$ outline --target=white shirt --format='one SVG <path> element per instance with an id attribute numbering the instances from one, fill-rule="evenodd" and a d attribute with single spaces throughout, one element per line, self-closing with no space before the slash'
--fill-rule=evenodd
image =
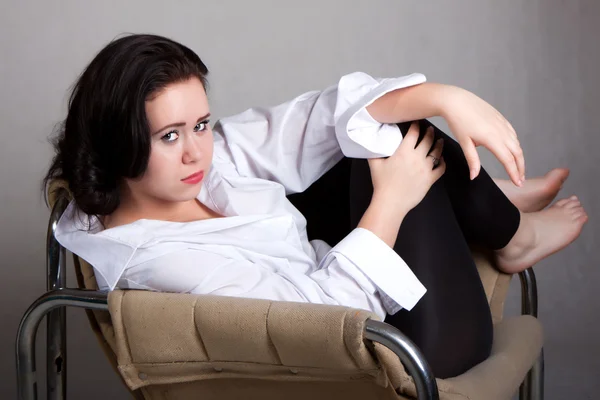
<path id="1" fill-rule="evenodd" d="M 100 290 L 112 290 L 116 287 L 171 292 L 179 292 L 343 305 L 373 311 L 382 318 L 403 308 L 410 310 L 427 291 L 403 260 L 386 244 L 370 231 L 358 227 L 332 248 L 321 240 L 308 241 L 305 217 L 287 200 L 286 195 L 304 191 L 343 157 L 366 158 L 390 156 L 403 139 L 397 125 L 380 124 L 371 117 L 365 108 L 388 91 L 425 82 L 425 77 L 419 73 L 392 79 L 375 79 L 364 73 L 354 73 L 342 77 L 337 85 L 320 92 L 307 92 L 286 103 L 270 108 L 255 108 L 221 120 L 214 127 L 214 154 L 213 163 L 202 184 L 197 200 L 225 217 L 184 223 L 142 219 L 126 225 L 104 229 L 96 217 L 82 217 L 74 202 L 70 203 L 58 224 L 55 234 L 59 243 L 92 264 Z"/>

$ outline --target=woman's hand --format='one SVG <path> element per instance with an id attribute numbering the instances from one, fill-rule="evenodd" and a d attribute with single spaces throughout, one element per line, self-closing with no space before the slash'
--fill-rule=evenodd
<path id="1" fill-rule="evenodd" d="M 433 127 L 429 128 L 418 146 L 419 128 L 418 123 L 413 123 L 399 146 L 393 155 L 387 158 L 368 159 L 374 191 L 372 199 L 383 202 L 388 207 L 401 213 L 405 214 L 419 204 L 431 187 L 445 172 L 445 163 L 442 157 L 443 139 L 438 140 L 430 153 L 434 138 Z M 439 159 L 439 165 L 434 169 L 434 159 Z"/>
<path id="2" fill-rule="evenodd" d="M 450 129 L 461 146 L 470 168 L 470 176 L 473 180 L 479 173 L 481 165 L 476 146 L 484 146 L 493 153 L 504 166 L 510 178 L 515 185 L 521 186 L 525 178 L 525 163 L 523 153 L 515 131 L 509 122 L 492 106 L 469 91 L 457 87 L 449 86 L 444 89 L 444 99 L 440 114 L 446 119 Z"/>

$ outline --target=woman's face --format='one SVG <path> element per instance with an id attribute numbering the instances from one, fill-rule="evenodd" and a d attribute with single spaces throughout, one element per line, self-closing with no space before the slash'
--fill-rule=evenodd
<path id="1" fill-rule="evenodd" d="M 172 84 L 166 87 L 146 102 L 146 113 L 150 128 L 151 140 L 151 150 L 147 169 L 141 178 L 127 181 L 131 194 L 138 200 L 146 199 L 161 202 L 175 202 L 188 201 L 197 197 L 201 188 L 202 181 L 210 169 L 213 153 L 213 135 L 209 122 L 210 113 L 207 97 L 202 83 L 195 77 L 182 82 Z"/>

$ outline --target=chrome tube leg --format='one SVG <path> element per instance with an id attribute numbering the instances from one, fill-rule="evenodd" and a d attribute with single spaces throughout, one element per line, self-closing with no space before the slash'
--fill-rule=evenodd
<path id="1" fill-rule="evenodd" d="M 531 377 L 532 371 L 530 370 L 527 374 L 519 389 L 519 400 L 531 400 L 530 394 L 531 392 Z"/>
<path id="2" fill-rule="evenodd" d="M 66 369 L 67 365 L 66 342 L 66 310 L 62 307 L 49 312 L 47 316 L 46 369 L 46 388 L 48 400 L 66 400 Z M 47 272 L 47 291 L 61 289 L 66 287 L 66 251 L 56 240 L 54 234 L 58 221 L 68 205 L 67 194 L 66 190 L 62 189 L 57 195 L 57 200 L 52 210 L 48 225 L 46 246 L 47 252 L 46 268 Z"/>
<path id="3" fill-rule="evenodd" d="M 520 388 L 520 400 L 543 400 L 544 396 L 544 364 L 543 349 L 532 368 L 528 373 L 523 383 Z M 521 311 L 523 315 L 531 315 L 537 318 L 538 314 L 538 295 L 535 274 L 531 267 L 519 274 L 521 285 Z"/>
<path id="4" fill-rule="evenodd" d="M 535 274 L 532 268 L 529 268 L 519 273 L 519 276 L 521 284 L 521 290 L 522 294 L 521 299 L 521 310 L 523 315 L 531 315 L 537 318 L 538 314 L 538 294 Z"/>
<path id="5" fill-rule="evenodd" d="M 66 326 L 66 309 L 62 307 L 49 312 L 47 318 L 46 379 L 47 400 L 66 400 Z"/>
<path id="6" fill-rule="evenodd" d="M 432 371 L 418 347 L 404 335 L 401 331 L 394 327 L 381 321 L 371 320 L 367 320 L 365 327 L 365 338 L 382 344 L 387 347 L 395 353 L 406 367 L 413 378 L 416 386 L 418 399 L 439 400 L 439 394 L 436 380 Z"/>
<path id="7" fill-rule="evenodd" d="M 35 338 L 39 324 L 48 312 L 60 307 L 69 306 L 104 310 L 108 309 L 106 292 L 88 291 L 73 289 L 62 289 L 49 292 L 40 297 L 31 305 L 22 318 L 17 334 L 16 345 L 17 382 L 18 400 L 37 400 L 37 384 L 35 354 Z"/>
<path id="8" fill-rule="evenodd" d="M 530 400 L 543 400 L 544 396 L 544 359 L 543 348 L 541 353 L 529 374 L 530 374 Z"/>

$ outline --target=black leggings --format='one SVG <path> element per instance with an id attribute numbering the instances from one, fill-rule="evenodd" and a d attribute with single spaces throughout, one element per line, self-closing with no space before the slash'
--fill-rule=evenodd
<path id="1" fill-rule="evenodd" d="M 436 138 L 444 137 L 443 157 L 446 163 L 446 173 L 431 188 L 420 204 L 408 213 L 400 228 L 394 249 L 404 260 L 428 291 L 411 311 L 402 310 L 386 317 L 385 321 L 401 330 L 421 349 L 437 377 L 445 378 L 459 375 L 489 357 L 493 336 L 492 320 L 485 293 L 469 248 L 469 243 L 493 250 L 503 248 L 515 234 L 520 222 L 520 212 L 505 196 L 483 169 L 477 178 L 471 181 L 466 160 L 458 143 L 434 126 Z M 338 242 L 357 226 L 370 202 L 373 190 L 367 160 L 345 158 L 303 193 L 289 196 L 290 200 L 306 216 L 309 239 L 321 239 L 333 245 Z M 421 139 L 430 122 L 420 121 Z M 408 131 L 410 123 L 398 124 L 403 135 Z"/>

